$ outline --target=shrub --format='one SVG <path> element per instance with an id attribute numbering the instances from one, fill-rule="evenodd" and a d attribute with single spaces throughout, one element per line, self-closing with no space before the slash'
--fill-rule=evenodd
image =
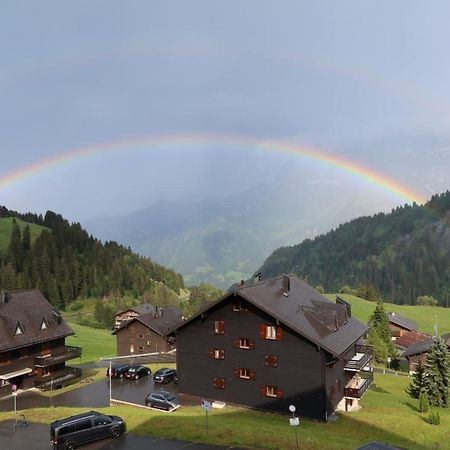
<path id="1" fill-rule="evenodd" d="M 425 413 L 429 411 L 430 409 L 430 405 L 428 395 L 426 392 L 427 391 L 421 391 L 421 392 L 419 396 L 419 408 L 422 413 Z"/>
<path id="2" fill-rule="evenodd" d="M 431 409 L 428 416 L 428 420 L 430 424 L 435 425 L 439 425 L 440 423 L 440 416 L 438 411 L 434 409 Z"/>

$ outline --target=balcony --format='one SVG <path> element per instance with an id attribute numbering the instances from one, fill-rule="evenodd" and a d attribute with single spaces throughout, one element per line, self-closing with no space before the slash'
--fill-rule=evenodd
<path id="1" fill-rule="evenodd" d="M 65 346 L 65 348 L 62 352 L 48 356 L 39 356 L 34 359 L 34 363 L 36 367 L 46 367 L 50 366 L 69 360 L 79 357 L 81 357 L 82 349 L 79 347 L 69 346 Z"/>
<path id="2" fill-rule="evenodd" d="M 373 381 L 373 371 L 361 371 L 358 375 L 353 377 L 350 381 L 345 388 L 345 397 L 355 398 L 360 399 L 368 388 L 369 388 Z"/>
<path id="3" fill-rule="evenodd" d="M 347 363 L 344 367 L 344 370 L 357 372 L 363 369 L 369 363 L 373 356 L 373 350 L 371 346 L 363 345 L 356 345 L 356 355 L 350 360 Z"/>
<path id="4" fill-rule="evenodd" d="M 78 368 L 66 367 L 63 372 L 60 373 L 53 376 L 48 376 L 44 381 L 43 379 L 35 380 L 34 384 L 36 388 L 43 390 L 48 390 L 54 387 L 62 385 L 67 382 L 82 376 L 82 370 Z"/>

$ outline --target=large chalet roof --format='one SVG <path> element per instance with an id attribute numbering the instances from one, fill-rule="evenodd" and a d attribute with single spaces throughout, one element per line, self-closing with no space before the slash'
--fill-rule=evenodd
<path id="1" fill-rule="evenodd" d="M 123 323 L 112 333 L 116 334 L 121 330 L 127 327 L 132 323 L 137 321 L 162 336 L 164 336 L 172 329 L 180 324 L 183 320 L 179 311 L 175 308 L 171 307 L 157 308 L 155 306 L 155 311 L 138 316 Z"/>
<path id="2" fill-rule="evenodd" d="M 389 322 L 400 327 L 405 329 L 409 331 L 413 330 L 417 330 L 417 323 L 409 319 L 394 312 L 389 312 L 388 315 Z"/>
<path id="3" fill-rule="evenodd" d="M 35 290 L 6 293 L 0 293 L 0 351 L 10 350 L 47 341 L 66 337 L 75 333 L 72 330 L 48 301 L 39 291 Z"/>
<path id="4" fill-rule="evenodd" d="M 406 351 L 402 353 L 401 357 L 407 357 L 420 354 L 429 352 L 431 349 L 435 341 L 435 337 L 432 337 L 427 340 L 421 342 L 417 342 L 406 349 Z M 441 336 L 447 346 L 450 350 L 450 332 Z"/>
<path id="5" fill-rule="evenodd" d="M 145 303 L 140 305 L 134 306 L 125 310 L 118 312 L 115 316 L 131 311 L 141 315 L 150 313 L 154 313 L 155 309 L 154 305 L 147 303 Z"/>
<path id="6" fill-rule="evenodd" d="M 309 285 L 294 275 L 284 275 L 279 277 L 257 283 L 253 285 L 240 287 L 222 297 L 215 302 L 209 304 L 186 322 L 182 323 L 178 328 L 183 327 L 211 308 L 233 295 L 237 295 L 246 300 L 288 327 L 335 356 L 339 356 L 368 332 L 368 326 L 349 316 L 346 306 L 342 304 L 337 304 L 330 301 Z"/>

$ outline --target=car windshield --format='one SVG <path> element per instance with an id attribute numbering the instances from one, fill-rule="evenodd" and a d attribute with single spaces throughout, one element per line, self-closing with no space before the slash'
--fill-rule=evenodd
<path id="1" fill-rule="evenodd" d="M 174 400 L 175 399 L 174 395 L 168 392 L 159 392 L 159 394 L 163 396 L 165 400 L 170 401 Z"/>
<path id="2" fill-rule="evenodd" d="M 140 368 L 136 367 L 131 367 L 129 370 L 129 372 L 135 372 Z"/>

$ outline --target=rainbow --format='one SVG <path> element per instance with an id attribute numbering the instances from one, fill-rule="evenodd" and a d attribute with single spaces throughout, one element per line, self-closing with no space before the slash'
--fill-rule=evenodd
<path id="1" fill-rule="evenodd" d="M 374 170 L 354 162 L 339 155 L 332 154 L 312 147 L 281 140 L 265 139 L 243 135 L 234 135 L 213 133 L 209 134 L 203 133 L 188 133 L 184 134 L 172 134 L 130 138 L 86 146 L 67 150 L 22 167 L 0 177 L 0 191 L 36 174 L 44 172 L 79 159 L 88 158 L 105 153 L 141 150 L 146 151 L 160 147 L 172 146 L 205 145 L 216 145 L 237 147 L 260 150 L 271 152 L 281 152 L 298 156 L 317 161 L 326 165 L 338 168 L 344 172 L 351 174 L 401 198 L 408 203 L 415 202 L 419 204 L 425 203 L 426 199 L 409 187 L 398 182 Z"/>

